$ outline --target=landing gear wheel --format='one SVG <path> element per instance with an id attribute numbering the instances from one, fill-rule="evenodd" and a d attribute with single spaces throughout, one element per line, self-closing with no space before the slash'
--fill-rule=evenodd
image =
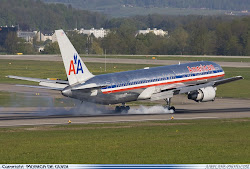
<path id="1" fill-rule="evenodd" d="M 169 108 L 170 112 L 171 113 L 175 113 L 175 108 L 176 107 L 172 106 Z"/>
<path id="2" fill-rule="evenodd" d="M 121 107 L 120 106 L 116 106 L 115 111 L 116 113 L 120 113 L 121 111 Z"/>
<path id="3" fill-rule="evenodd" d="M 127 105 L 125 108 L 126 111 L 129 111 L 130 109 L 129 105 L 128 107 Z"/>
<path id="4" fill-rule="evenodd" d="M 128 106 L 116 106 L 115 111 L 117 113 L 127 113 L 130 109 L 130 107 Z"/>
<path id="5" fill-rule="evenodd" d="M 175 109 L 176 110 L 174 106 L 171 106 L 171 98 L 167 98 L 163 100 L 167 101 L 165 102 L 167 103 L 165 107 L 171 112 L 169 113 L 175 113 Z"/>

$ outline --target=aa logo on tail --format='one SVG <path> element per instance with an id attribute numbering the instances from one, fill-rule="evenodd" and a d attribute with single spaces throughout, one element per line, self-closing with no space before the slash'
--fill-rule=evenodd
<path id="1" fill-rule="evenodd" d="M 72 74 L 70 73 L 73 72 L 73 74 L 78 74 L 79 72 L 83 73 L 83 70 L 82 65 L 80 59 L 79 60 L 77 54 L 74 54 L 74 60 L 72 60 L 70 61 L 69 74 L 68 75 Z"/>

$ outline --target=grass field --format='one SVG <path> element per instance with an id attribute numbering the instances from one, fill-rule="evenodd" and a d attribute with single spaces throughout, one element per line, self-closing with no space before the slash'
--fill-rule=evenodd
<path id="1" fill-rule="evenodd" d="M 75 104 L 75 100 L 64 97 L 59 93 L 59 95 L 56 96 L 52 95 L 36 95 L 36 92 L 32 93 L 23 93 L 5 92 L 1 92 L 0 90 L 0 107 L 73 107 Z"/>
<path id="2" fill-rule="evenodd" d="M 8 75 L 12 75 L 29 77 L 44 78 L 56 78 L 65 79 L 67 78 L 65 72 L 65 70 L 62 62 L 37 61 L 29 61 L 23 60 L 25 61 L 11 60 L 1 60 L 0 65 L 1 76 L 0 77 L 0 83 L 23 84 L 36 84 L 38 83 L 31 82 L 12 79 L 7 78 L 4 76 Z M 136 65 L 130 64 L 119 64 L 111 63 L 107 64 L 106 73 L 104 70 L 104 64 L 102 63 L 86 63 L 87 66 L 93 74 L 97 75 L 98 74 L 109 73 L 123 71 L 139 69 L 149 66 L 156 66 L 154 65 L 146 65 L 140 64 Z"/>
<path id="3" fill-rule="evenodd" d="M 182 121 L 178 120 L 164 121 L 139 122 L 108 124 L 92 124 L 86 125 L 48 126 L 0 128 L 0 163 L 4 164 L 7 163 L 11 164 L 32 163 L 38 164 L 45 163 L 71 163 L 104 164 L 108 163 L 115 164 L 125 164 L 123 163 L 133 164 L 142 163 L 155 164 L 196 163 L 250 163 L 250 131 L 250 118 L 245 119 L 204 120 L 188 120 Z"/>
<path id="4" fill-rule="evenodd" d="M 116 56 L 115 55 L 109 56 L 109 55 L 105 57 L 107 58 L 111 58 L 128 59 L 145 59 L 152 60 L 153 57 L 158 60 L 171 60 L 188 61 L 209 61 L 232 62 L 250 62 L 250 58 L 223 58 L 217 57 L 219 58 L 211 57 L 193 57 L 187 56 L 187 57 L 169 56 L 137 56 L 139 55 L 131 56 L 122 55 Z M 96 56 L 92 55 L 90 56 L 86 55 L 82 55 L 82 56 L 91 58 L 103 58 L 106 56 L 102 55 L 98 55 Z"/>
<path id="5" fill-rule="evenodd" d="M 218 88 L 217 93 L 217 97 L 221 97 L 236 98 L 250 98 L 250 68 L 223 68 L 225 72 L 226 76 L 224 77 L 228 78 L 234 76 L 238 76 L 240 75 L 244 77 L 244 78 L 245 79 L 234 82 L 226 84 L 221 85 L 216 88 Z"/>
<path id="6" fill-rule="evenodd" d="M 0 83 L 19 84 L 30 84 L 35 85 L 38 83 L 19 80 L 11 79 L 4 77 L 7 75 L 11 75 L 31 77 L 42 78 L 55 78 L 66 79 L 65 69 L 62 62 L 33 61 L 21 61 L 5 60 L 1 60 L 0 65 L 1 76 L 0 77 Z M 246 98 L 250 98 L 250 68 L 224 68 L 226 73 L 226 77 L 230 77 L 240 75 L 244 77 L 244 80 L 242 80 L 219 86 L 217 92 L 217 97 L 223 97 Z M 115 72 L 123 71 L 132 70 L 143 68 L 148 66 L 153 67 L 157 65 L 129 64 L 121 64 L 111 63 L 107 64 L 107 71 L 105 72 L 103 63 L 86 63 L 87 66 L 93 74 L 99 74 Z"/>

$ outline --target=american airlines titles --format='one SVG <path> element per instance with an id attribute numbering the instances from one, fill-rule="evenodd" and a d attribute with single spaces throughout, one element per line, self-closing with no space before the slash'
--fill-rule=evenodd
<path id="1" fill-rule="evenodd" d="M 211 64 L 209 65 L 202 65 L 194 67 L 191 67 L 187 66 L 188 69 L 190 73 L 192 73 L 205 72 L 215 70 L 214 66 Z"/>

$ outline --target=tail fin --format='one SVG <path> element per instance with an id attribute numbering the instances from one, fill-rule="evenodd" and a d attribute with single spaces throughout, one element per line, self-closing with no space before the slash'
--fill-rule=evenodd
<path id="1" fill-rule="evenodd" d="M 58 42 L 62 57 L 69 83 L 69 85 L 71 85 L 83 82 L 93 77 L 94 75 L 90 73 L 83 61 L 81 59 L 74 47 L 71 43 L 66 35 L 63 30 L 57 30 L 55 31 Z"/>

